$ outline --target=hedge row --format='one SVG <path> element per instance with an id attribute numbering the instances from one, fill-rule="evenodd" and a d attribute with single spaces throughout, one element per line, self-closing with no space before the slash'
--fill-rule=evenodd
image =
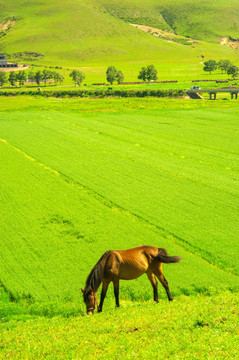
<path id="1" fill-rule="evenodd" d="M 48 97 L 95 97 L 99 98 L 110 97 L 151 97 L 176 97 L 185 95 L 185 91 L 177 89 L 175 90 L 169 90 L 147 89 L 143 90 L 137 89 L 128 89 L 124 90 L 120 89 L 95 89 L 89 90 L 83 89 L 81 90 L 80 89 L 76 90 L 49 91 L 0 91 L 0 96 L 9 96 L 24 95 L 28 95 Z"/>

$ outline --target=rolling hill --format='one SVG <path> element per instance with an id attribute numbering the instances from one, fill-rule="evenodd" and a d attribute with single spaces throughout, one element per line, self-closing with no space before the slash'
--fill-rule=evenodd
<path id="1" fill-rule="evenodd" d="M 179 0 L 176 6 L 171 0 L 152 0 L 146 1 L 124 0 L 120 2 L 105 0 L 71 0 L 67 1 L 59 0 L 52 2 L 45 0 L 38 1 L 12 0 L 7 1 L 0 0 L 0 51 L 6 52 L 10 59 L 15 59 L 22 62 L 41 64 L 52 64 L 64 66 L 78 66 L 114 63 L 128 63 L 141 64 L 145 61 L 169 63 L 199 64 L 201 57 L 235 57 L 235 50 L 218 44 L 221 37 L 230 37 L 236 40 L 239 36 L 238 26 L 239 22 L 238 12 L 239 6 L 235 0 L 231 0 L 225 4 L 222 0 L 208 4 L 206 1 L 192 1 Z M 186 40 L 190 37 L 197 40 L 193 42 L 177 41 L 160 37 L 158 38 L 131 26 L 130 23 L 155 27 L 164 31 L 172 32 L 179 36 L 184 36 Z"/>
<path id="2" fill-rule="evenodd" d="M 123 0 L 119 2 L 115 0 L 114 1 L 106 0 L 99 0 L 100 4 L 111 14 L 127 22 L 134 22 L 138 24 L 142 24 L 160 28 L 164 30 L 170 30 L 178 35 L 182 35 L 206 41 L 215 42 L 222 36 L 230 36 L 236 38 L 239 36 L 239 7 L 237 0 L 230 0 L 226 2 L 222 0 L 210 2 L 203 0 L 176 0 L 178 1 L 170 0 L 141 0 L 137 1 L 133 0 Z"/>

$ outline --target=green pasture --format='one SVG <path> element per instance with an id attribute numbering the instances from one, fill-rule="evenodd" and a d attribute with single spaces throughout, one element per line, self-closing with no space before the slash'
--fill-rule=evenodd
<path id="1" fill-rule="evenodd" d="M 1 170 L 1 281 L 14 298 L 29 297 L 39 300 L 65 300 L 79 299 L 80 290 L 90 269 L 106 249 L 119 249 L 148 244 L 166 248 L 170 254 L 180 255 L 184 258 L 181 264 L 164 267 L 174 294 L 191 294 L 208 288 L 223 289 L 236 289 L 238 285 L 238 265 L 235 255 L 238 251 L 237 233 L 238 187 L 238 132 L 237 121 L 239 109 L 235 102 L 213 106 L 185 101 L 178 107 L 179 101 L 157 100 L 135 102 L 130 100 L 106 101 L 88 100 L 27 99 L 23 97 L 19 99 L 0 99 L 3 105 L 0 124 Z M 122 284 L 122 297 L 151 299 L 151 290 L 146 278 Z M 149 110 L 150 104 L 154 104 L 154 110 Z"/>
<path id="2" fill-rule="evenodd" d="M 237 340 L 239 271 L 237 258 L 238 250 L 238 125 L 239 107 L 237 101 L 201 101 L 147 98 L 139 99 L 62 99 L 20 96 L 0 97 L 0 172 L 1 196 L 0 219 L 0 358 L 29 359 L 118 359 L 151 358 L 164 359 L 230 359 L 238 357 Z M 163 269 L 175 301 L 169 303 L 164 289 L 159 286 L 160 303 L 154 305 L 151 285 L 145 275 L 134 281 L 120 281 L 121 308 L 115 310 L 112 286 L 109 289 L 102 314 L 86 317 L 81 291 L 90 270 L 105 250 L 127 248 L 146 244 L 167 248 L 170 255 L 182 255 L 182 263 L 165 265 Z"/>
<path id="3" fill-rule="evenodd" d="M 46 98 L 38 96 L 0 96 L 0 359 L 43 360 L 104 359 L 239 359 L 238 349 L 239 271 L 238 262 L 239 246 L 238 237 L 239 157 L 238 134 L 239 104 L 227 94 L 221 94 L 216 101 L 186 99 L 130 98 L 91 99 L 87 98 Z M 61 86 L 41 84 L 42 90 L 75 90 L 69 75 L 71 70 L 77 68 L 85 73 L 86 78 L 81 88 L 105 88 L 92 83 L 106 83 L 105 71 L 110 64 L 122 71 L 126 82 L 136 82 L 140 67 L 154 64 L 158 71 L 158 80 L 178 80 L 178 84 L 113 85 L 113 89 L 188 89 L 195 84 L 203 88 L 228 86 L 232 83 L 218 84 L 214 81 L 193 83 L 192 80 L 229 78 L 218 70 L 210 75 L 203 72 L 203 61 L 210 59 L 228 59 L 238 67 L 238 50 L 219 44 L 222 37 L 239 39 L 238 1 L 172 0 L 120 0 L 58 0 L 54 2 L 29 0 L 0 0 L 0 52 L 6 52 L 8 60 L 32 66 L 35 71 L 47 68 L 61 72 L 65 79 Z M 159 285 L 159 304 L 153 303 L 153 292 L 146 275 L 132 281 L 120 281 L 120 308 L 115 309 L 113 289 L 110 285 L 102 314 L 86 316 L 81 290 L 92 267 L 107 249 L 124 249 L 144 244 L 167 248 L 168 254 L 182 256 L 182 262 L 162 266 L 174 300 L 169 304 L 164 289 Z M 174 33 L 175 39 L 157 37 L 133 27 L 131 23 L 149 26 Z M 37 86 L 12 87 L 4 86 L 2 91 L 33 91 Z M 2 29 L 5 21 L 10 21 L 9 29 Z"/>
<path id="4" fill-rule="evenodd" d="M 63 360 L 82 359 L 153 359 L 208 359 L 212 360 L 237 359 L 239 355 L 238 348 L 238 293 L 225 292 L 225 293 L 203 296 L 190 297 L 182 295 L 172 303 L 161 301 L 158 305 L 151 302 L 138 302 L 122 301 L 120 309 L 115 309 L 112 303 L 107 303 L 108 311 L 94 316 L 72 317 L 56 316 L 52 318 L 32 315 L 18 315 L 13 313 L 9 316 L 3 315 L 0 320 L 0 359 L 9 358 L 19 360 L 34 359 L 51 360 L 59 359 Z M 7 302 L 2 303 L 0 297 L 0 305 L 8 306 Z"/>

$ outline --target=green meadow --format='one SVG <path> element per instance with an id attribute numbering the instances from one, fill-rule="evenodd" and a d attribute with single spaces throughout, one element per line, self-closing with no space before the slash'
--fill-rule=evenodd
<path id="1" fill-rule="evenodd" d="M 238 337 L 237 326 L 239 277 L 238 255 L 238 124 L 239 108 L 236 101 L 219 100 L 214 102 L 177 99 L 116 99 L 43 98 L 20 95 L 16 97 L 0 97 L 1 208 L 0 319 L 1 335 L 0 356 L 21 359 L 45 359 L 120 358 L 199 358 L 212 359 L 237 358 L 236 342 Z M 86 316 L 81 291 L 88 273 L 105 250 L 130 248 L 143 244 L 166 248 L 170 255 L 182 255 L 182 263 L 165 265 L 164 272 L 175 300 L 169 305 L 164 289 L 159 286 L 160 304 L 153 304 L 152 289 L 146 275 L 134 281 L 120 281 L 121 308 L 115 310 L 112 288 L 108 292 L 103 313 L 90 318 Z"/>
<path id="2" fill-rule="evenodd" d="M 162 300 L 158 305 L 151 302 L 137 302 L 121 301 L 121 308 L 115 310 L 111 303 L 107 302 L 108 311 L 91 317 L 87 316 L 81 317 L 70 317 L 56 316 L 52 318 L 31 316 L 12 316 L 12 320 L 8 321 L 3 318 L 0 325 L 1 329 L 0 336 L 1 343 L 0 358 L 4 359 L 8 358 L 20 360 L 25 359 L 44 359 L 51 360 L 60 359 L 65 360 L 80 359 L 125 359 L 129 360 L 138 359 L 208 359 L 212 360 L 219 359 L 238 359 L 238 295 L 230 292 L 211 295 L 200 295 L 196 297 L 190 297 L 183 295 L 174 300 L 173 304 Z"/>
<path id="3" fill-rule="evenodd" d="M 239 268 L 238 264 L 239 156 L 238 135 L 239 104 L 227 94 L 220 94 L 216 101 L 200 100 L 190 100 L 185 97 L 172 98 L 95 98 L 63 97 L 25 96 L 20 92 L 34 91 L 37 86 L 11 87 L 4 84 L 0 99 L 0 359 L 38 360 L 113 359 L 238 359 Z M 205 0 L 124 0 L 120 1 L 102 0 L 40 0 L 0 0 L 0 51 L 5 53 L 9 61 L 29 65 L 34 72 L 45 68 L 58 71 L 66 78 L 62 85 L 40 85 L 43 93 L 48 90 L 105 89 L 109 87 L 91 84 L 106 82 L 106 68 L 111 65 L 122 71 L 126 82 L 135 82 L 142 66 L 155 64 L 159 81 L 177 80 L 177 83 L 113 85 L 114 89 L 189 89 L 193 84 L 205 88 L 229 86 L 236 81 L 220 84 L 216 80 L 225 80 L 229 76 L 217 70 L 210 75 L 203 71 L 203 61 L 210 59 L 228 59 L 238 67 L 239 16 L 237 0 L 220 0 L 209 2 Z M 115 308 L 113 286 L 109 288 L 102 313 L 87 317 L 81 291 L 91 269 L 106 250 L 125 249 L 141 245 L 151 245 L 165 248 L 169 254 L 181 256 L 183 260 L 177 264 L 166 264 L 162 267 L 175 301 L 169 303 L 165 291 L 159 284 L 159 304 L 154 304 L 152 287 L 146 276 L 130 281 L 120 281 L 120 308 Z M 82 87 L 75 87 L 68 74 L 77 67 L 87 76 Z M 192 83 L 204 79 L 212 81 Z M 146 26 L 137 28 L 131 24 Z"/>

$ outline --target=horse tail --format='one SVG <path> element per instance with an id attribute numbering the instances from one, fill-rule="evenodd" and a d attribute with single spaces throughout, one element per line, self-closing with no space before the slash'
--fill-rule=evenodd
<path id="1" fill-rule="evenodd" d="M 179 256 L 168 256 L 166 249 L 160 248 L 158 250 L 158 255 L 154 257 L 157 261 L 164 263 L 176 263 L 181 261 L 181 257 Z"/>

